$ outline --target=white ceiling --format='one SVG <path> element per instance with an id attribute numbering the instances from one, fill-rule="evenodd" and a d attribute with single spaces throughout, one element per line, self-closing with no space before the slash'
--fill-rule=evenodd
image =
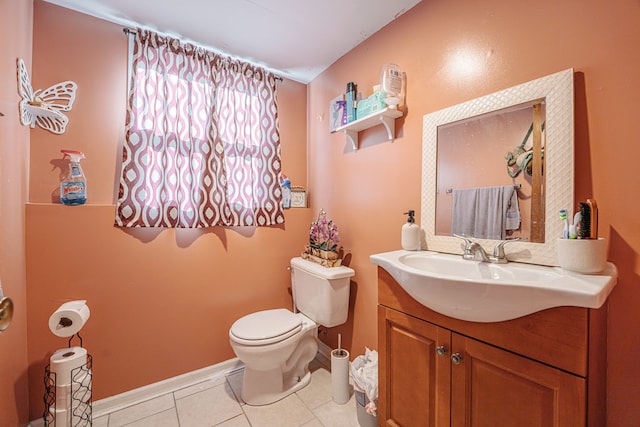
<path id="1" fill-rule="evenodd" d="M 417 4 L 421 0 L 44 0 L 51 3 L 126 26 L 147 28 L 210 48 L 215 51 L 265 67 L 285 77 L 305 83 L 310 81 L 343 55 L 390 22 Z"/>

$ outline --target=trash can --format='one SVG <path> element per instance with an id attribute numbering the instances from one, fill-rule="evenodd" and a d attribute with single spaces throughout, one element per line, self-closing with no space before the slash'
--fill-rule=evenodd
<path id="1" fill-rule="evenodd" d="M 368 401 L 366 394 L 363 392 L 355 390 L 355 398 L 358 424 L 362 427 L 378 427 L 377 415 L 371 415 L 366 411 L 365 406 L 367 405 Z M 375 403 L 377 407 L 377 399 Z"/>
<path id="2" fill-rule="evenodd" d="M 358 356 L 351 362 L 350 371 L 353 381 L 358 422 L 361 427 L 377 427 L 377 415 L 376 411 L 377 407 L 378 391 L 378 356 L 377 351 L 366 348 L 365 355 Z"/>

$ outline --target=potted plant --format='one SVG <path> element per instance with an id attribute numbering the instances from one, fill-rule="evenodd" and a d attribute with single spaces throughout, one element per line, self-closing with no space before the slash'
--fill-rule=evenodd
<path id="1" fill-rule="evenodd" d="M 341 265 L 341 259 L 339 255 L 338 243 L 340 242 L 338 227 L 332 220 L 328 219 L 325 211 L 321 209 L 316 220 L 312 221 L 309 231 L 309 245 L 305 246 L 305 252 L 301 253 L 303 258 L 320 264 L 326 267 L 332 267 Z"/>

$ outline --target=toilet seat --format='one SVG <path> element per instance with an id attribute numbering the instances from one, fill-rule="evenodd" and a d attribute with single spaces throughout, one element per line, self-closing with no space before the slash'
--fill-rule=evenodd
<path id="1" fill-rule="evenodd" d="M 235 321 L 230 330 L 230 334 L 233 340 L 240 344 L 251 346 L 259 346 L 276 343 L 284 340 L 298 333 L 302 328 L 302 319 L 298 316 L 290 311 L 285 309 L 273 309 L 256 312 L 249 314 Z"/>

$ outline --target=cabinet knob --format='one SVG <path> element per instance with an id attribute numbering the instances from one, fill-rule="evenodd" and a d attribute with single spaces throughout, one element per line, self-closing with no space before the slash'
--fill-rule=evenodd
<path id="1" fill-rule="evenodd" d="M 451 358 L 452 363 L 459 365 L 462 361 L 463 357 L 462 354 L 458 353 L 453 353 L 450 358 Z"/>
<path id="2" fill-rule="evenodd" d="M 443 345 L 439 346 L 437 346 L 435 350 L 437 355 L 440 356 L 445 356 L 447 353 L 447 347 Z"/>

